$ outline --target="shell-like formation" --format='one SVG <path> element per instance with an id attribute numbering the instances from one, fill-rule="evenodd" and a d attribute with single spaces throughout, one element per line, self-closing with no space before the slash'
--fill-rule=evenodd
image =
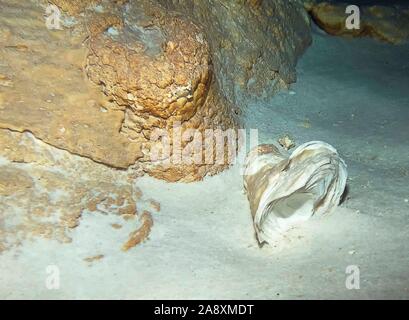
<path id="1" fill-rule="evenodd" d="M 295 149 L 291 156 L 273 145 L 261 145 L 251 150 L 246 159 L 244 177 L 244 187 L 247 193 L 257 238 L 260 243 L 272 243 L 283 233 L 299 223 L 307 220 L 315 214 L 321 215 L 331 212 L 339 203 L 346 185 L 347 175 L 346 165 L 333 147 L 326 143 L 318 141 L 312 141 L 304 144 Z"/>

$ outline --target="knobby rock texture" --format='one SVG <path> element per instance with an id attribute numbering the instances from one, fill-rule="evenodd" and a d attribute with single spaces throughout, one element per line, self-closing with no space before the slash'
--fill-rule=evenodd
<path id="1" fill-rule="evenodd" d="M 232 0 L 228 1 L 210 0 L 157 0 L 166 8 L 180 12 L 202 26 L 210 44 L 215 72 L 223 92 L 230 101 L 235 103 L 244 96 L 253 97 L 259 97 L 271 94 L 288 87 L 288 85 L 296 81 L 296 72 L 295 68 L 297 60 L 311 42 L 309 17 L 300 1 L 274 0 Z"/>
<path id="2" fill-rule="evenodd" d="M 209 45 L 201 29 L 191 21 L 180 15 L 168 12 L 154 4 L 145 5 L 129 4 L 122 9 L 117 16 L 100 17 L 91 22 L 90 47 L 85 69 L 90 80 L 101 85 L 104 92 L 124 114 L 120 132 L 131 140 L 142 145 L 143 158 L 138 159 L 145 171 L 156 177 L 171 181 L 193 181 L 202 179 L 206 174 L 214 174 L 226 167 L 227 163 L 219 164 L 205 164 L 204 156 L 194 164 L 178 163 L 172 158 L 178 156 L 189 157 L 203 141 L 206 129 L 236 129 L 237 120 L 231 104 L 225 99 L 220 90 L 213 74 Z M 200 133 L 181 140 L 180 148 L 159 160 L 169 160 L 166 166 L 162 162 L 152 161 L 152 146 L 163 143 L 152 136 L 161 129 L 172 139 L 175 130 L 180 130 L 183 137 L 194 129 Z"/>
<path id="3" fill-rule="evenodd" d="M 245 108 L 237 98 L 239 93 L 258 96 L 276 91 L 295 81 L 295 66 L 297 59 L 310 42 L 308 18 L 300 2 L 283 0 L 265 1 L 236 1 L 82 0 L 0 0 L 0 252 L 21 244 L 24 240 L 39 237 L 70 242 L 83 214 L 101 214 L 114 216 L 113 228 L 132 228 L 128 239 L 124 239 L 122 249 L 127 250 L 147 239 L 154 223 L 154 217 L 145 205 L 159 211 L 161 205 L 153 200 L 143 199 L 143 193 L 135 185 L 136 178 L 146 173 L 168 181 L 195 181 L 225 169 L 229 163 L 214 163 L 166 164 L 151 161 L 150 154 L 156 145 L 152 136 L 158 130 L 171 135 L 180 127 L 181 134 L 187 136 L 180 147 L 187 152 L 202 148 L 203 136 L 208 129 L 235 130 L 240 123 L 239 114 Z M 49 29 L 46 24 L 47 8 L 50 3 L 60 9 L 60 30 Z M 198 129 L 199 137 L 189 135 L 192 129 Z"/>
<path id="4" fill-rule="evenodd" d="M 182 152 L 190 152 L 203 142 L 204 129 L 235 129 L 239 122 L 238 115 L 243 107 L 236 100 L 237 91 L 260 96 L 264 92 L 274 92 L 294 81 L 296 60 L 310 42 L 308 19 L 299 1 L 184 1 L 62 0 L 51 0 L 62 12 L 62 30 L 50 30 L 45 27 L 44 12 L 48 2 L 35 0 L 24 3 L 13 0 L 2 0 L 1 35 L 3 46 L 0 53 L 3 61 L 0 71 L 2 90 L 0 94 L 0 128 L 21 132 L 30 132 L 37 138 L 49 144 L 114 168 L 138 170 L 169 181 L 196 181 L 209 174 L 214 174 L 227 167 L 228 163 L 165 164 L 151 161 L 152 137 L 154 130 L 165 130 L 171 136 L 176 125 L 180 125 L 182 133 L 187 139 L 182 141 Z M 198 129 L 202 137 L 197 138 L 189 136 L 189 129 Z M 16 18 L 22 9 L 25 13 L 25 19 Z"/>

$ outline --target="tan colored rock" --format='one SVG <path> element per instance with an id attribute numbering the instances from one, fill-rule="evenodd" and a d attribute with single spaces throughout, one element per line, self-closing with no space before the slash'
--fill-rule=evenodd
<path id="1" fill-rule="evenodd" d="M 295 62 L 310 41 L 308 21 L 298 1 L 234 1 L 214 4 L 207 1 L 167 1 L 155 0 L 127 1 L 71 0 L 59 0 L 51 1 L 63 11 L 63 30 L 50 30 L 46 28 L 44 13 L 48 1 L 34 1 L 0 0 L 2 11 L 0 18 L 0 38 L 6 41 L 0 47 L 0 72 L 2 76 L 0 88 L 0 128 L 21 132 L 29 132 L 49 145 L 112 167 L 122 169 L 135 168 L 134 177 L 146 171 L 153 176 L 170 181 L 194 181 L 227 168 L 227 161 L 218 164 L 205 162 L 178 164 L 173 153 L 160 160 L 172 159 L 170 164 L 151 160 L 152 148 L 160 145 L 151 141 L 153 129 L 162 129 L 171 135 L 179 129 L 174 127 L 180 123 L 182 135 L 196 128 L 202 137 L 189 137 L 181 143 L 182 158 L 197 150 L 206 129 L 235 129 L 237 124 L 235 98 L 238 87 L 258 95 L 263 91 L 276 90 L 295 80 Z M 15 16 L 15 9 L 26 12 L 23 20 Z M 67 15 L 76 16 L 70 23 Z M 28 153 L 22 161 L 30 161 Z M 221 150 L 226 155 L 232 150 Z"/>
<path id="2" fill-rule="evenodd" d="M 188 17 L 201 26 L 210 45 L 216 78 L 224 95 L 233 103 L 238 102 L 237 97 L 243 96 L 259 97 L 265 95 L 269 96 L 296 81 L 296 72 L 295 68 L 297 60 L 311 42 L 309 19 L 300 1 L 276 0 L 238 0 L 220 1 L 198 0 L 157 0 L 165 7 L 180 13 Z"/>
<path id="3" fill-rule="evenodd" d="M 348 29 L 345 22 L 348 15 L 345 11 L 348 4 L 344 3 L 314 2 L 307 2 L 306 7 L 315 22 L 326 32 L 333 35 L 351 37 L 359 37 L 368 36 L 383 41 L 394 44 L 406 43 L 409 39 L 409 8 L 397 6 L 360 6 L 361 18 L 361 24 L 360 29 Z"/>
<path id="4" fill-rule="evenodd" d="M 16 246 L 27 240 L 39 238 L 53 239 L 65 243 L 72 241 L 72 229 L 77 227 L 81 222 L 81 217 L 86 214 L 102 214 L 119 215 L 132 214 L 134 221 L 125 222 L 132 225 L 145 223 L 138 214 L 138 208 L 140 204 L 147 206 L 152 200 L 148 200 L 143 204 L 140 190 L 136 188 L 128 180 L 129 172 L 116 170 L 94 162 L 89 159 L 73 155 L 68 152 L 56 149 L 35 138 L 32 134 L 14 132 L 0 128 L 0 252 Z"/>
<path id="5" fill-rule="evenodd" d="M 20 169 L 10 167 L 2 168 L 0 166 L 0 196 L 8 196 L 22 192 L 24 193 L 27 189 L 32 188 L 34 184 L 30 176 Z"/>
<path id="6" fill-rule="evenodd" d="M 94 37 L 99 35 L 104 32 L 110 27 L 114 27 L 121 28 L 123 27 L 123 23 L 122 19 L 115 15 L 109 14 L 102 14 L 98 15 L 95 15 L 91 17 L 91 19 L 90 23 L 87 23 L 87 29 L 90 35 L 90 36 Z"/>
<path id="7" fill-rule="evenodd" d="M 142 243 L 147 240 L 153 226 L 153 220 L 150 212 L 146 211 L 144 211 L 141 217 L 141 224 L 139 228 L 129 234 L 129 238 L 127 242 L 123 244 L 122 249 L 123 251 L 127 251 L 132 248 L 141 243 Z"/>
<path id="8" fill-rule="evenodd" d="M 14 86 L 0 86 L 0 127 L 20 132 L 30 132 L 43 141 L 56 147 L 110 166 L 120 168 L 127 168 L 132 165 L 142 156 L 140 144 L 131 141 L 119 131 L 124 117 L 123 111 L 111 109 L 107 97 L 83 75 L 83 66 L 87 53 L 87 48 L 81 44 L 87 36 L 86 30 L 82 31 L 82 37 L 73 37 L 70 30 L 58 31 L 51 31 L 46 28 L 43 8 L 32 3 L 14 0 L 0 0 L 2 11 L 0 18 L 0 29 L 6 25 L 11 34 L 7 43 L 0 45 L 0 73 L 6 76 L 1 82 L 12 80 Z M 25 12 L 24 20 L 16 17 L 14 13 L 16 6 Z M 18 50 L 24 45 L 28 50 Z M 94 103 L 90 104 L 91 99 Z"/>
<path id="9" fill-rule="evenodd" d="M 116 103 L 119 109 L 124 111 L 125 117 L 120 131 L 131 140 L 142 144 L 144 155 L 139 161 L 143 163 L 144 170 L 153 176 L 170 181 L 189 181 L 201 180 L 205 175 L 217 173 L 228 165 L 227 161 L 221 165 L 198 163 L 190 165 L 185 163 L 180 164 L 172 162 L 167 166 L 152 164 L 152 147 L 156 142 L 151 140 L 151 136 L 154 130 L 163 129 L 172 137 L 174 126 L 180 126 L 182 136 L 187 130 L 196 129 L 203 138 L 206 129 L 234 129 L 236 125 L 235 115 L 230 105 L 222 96 L 213 75 L 209 46 L 203 32 L 192 22 L 180 16 L 168 13 L 159 7 L 150 6 L 148 11 L 142 6 L 135 5 L 127 8 L 128 18 L 124 19 L 123 27 L 115 30 L 113 36 L 105 32 L 91 34 L 90 43 L 90 52 L 87 58 L 86 73 L 94 83 L 101 84 L 105 94 Z M 187 150 L 199 140 L 181 142 L 182 150 Z M 113 25 L 110 21 L 106 21 L 105 27 L 99 29 L 105 31 Z M 98 18 L 98 26 L 103 25 Z M 170 153 L 171 158 L 175 153 Z"/>
<path id="10" fill-rule="evenodd" d="M 70 15 L 75 16 L 81 13 L 88 7 L 93 6 L 101 2 L 103 0 L 52 0 L 51 2 Z"/>
<path id="11" fill-rule="evenodd" d="M 89 257 L 82 259 L 86 262 L 90 264 L 92 264 L 94 262 L 99 261 L 105 257 L 104 255 L 100 254 L 98 255 Z"/>
<path id="12" fill-rule="evenodd" d="M 0 86 L 7 87 L 12 87 L 14 86 L 12 80 L 8 77 L 6 75 L 0 74 Z"/>

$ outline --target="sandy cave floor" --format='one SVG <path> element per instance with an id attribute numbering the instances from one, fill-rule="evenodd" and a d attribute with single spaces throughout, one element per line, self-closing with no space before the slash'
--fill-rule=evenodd
<path id="1" fill-rule="evenodd" d="M 314 43 L 298 64 L 298 81 L 289 92 L 283 92 L 266 102 L 249 101 L 245 117 L 246 127 L 259 129 L 260 144 L 275 141 L 281 135 L 287 133 L 294 137 L 298 145 L 308 140 L 323 140 L 335 146 L 348 164 L 349 176 L 349 191 L 347 199 L 333 215 L 320 219 L 313 219 L 275 248 L 259 248 L 254 237 L 247 199 L 242 190 L 242 178 L 237 167 L 199 183 L 189 184 L 171 184 L 145 177 L 135 182 L 147 195 L 161 201 L 161 211 L 154 215 L 155 225 L 147 242 L 127 252 L 118 249 L 127 236 L 109 226 L 109 215 L 84 215 L 79 226 L 72 231 L 73 243 L 65 244 L 44 240 L 29 242 L 0 256 L 0 298 L 32 298 L 61 299 L 65 298 L 140 299 L 225 299 L 398 298 L 409 298 L 409 129 L 409 45 L 397 46 L 386 45 L 367 39 L 349 40 L 327 36 L 315 30 Z M 347 265 L 359 265 L 361 285 L 359 290 L 347 290 L 345 286 Z M 50 291 L 45 285 L 48 265 L 57 265 L 60 271 L 60 289 Z M 103 254 L 105 258 L 89 263 L 83 258 Z"/>

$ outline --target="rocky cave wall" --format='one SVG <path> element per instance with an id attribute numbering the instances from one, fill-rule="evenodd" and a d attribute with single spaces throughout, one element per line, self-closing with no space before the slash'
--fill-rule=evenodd
<path id="1" fill-rule="evenodd" d="M 47 2 L 37 1 L 21 4 L 11 0 L 2 0 L 4 19 L 1 34 L 6 44 L 1 51 L 3 63 L 2 82 L 5 88 L 0 97 L 4 102 L 0 109 L 0 127 L 19 132 L 29 131 L 46 143 L 115 168 L 127 169 L 131 167 L 169 181 L 193 181 L 202 179 L 205 175 L 217 173 L 227 167 L 229 163 L 217 164 L 163 165 L 151 162 L 151 132 L 155 129 L 164 129 L 171 135 L 175 123 L 181 123 L 182 134 L 190 129 L 235 129 L 239 121 L 240 106 L 235 98 L 239 87 L 245 94 L 260 96 L 264 91 L 271 94 L 295 81 L 295 61 L 311 41 L 308 20 L 300 1 L 174 1 L 148 0 L 139 1 L 97 0 L 84 1 L 56 0 L 50 1 L 62 9 L 64 24 L 63 30 L 48 30 L 44 24 L 44 12 Z M 9 19 L 7 15 L 22 9 L 26 11 L 26 21 Z M 182 142 L 186 150 L 194 149 L 195 141 Z M 24 109 L 17 104 L 24 103 Z"/>
<path id="2" fill-rule="evenodd" d="M 113 225 L 113 229 L 133 230 L 122 249 L 126 250 L 146 239 L 153 224 L 154 212 L 160 210 L 160 205 L 151 199 L 143 199 L 143 193 L 135 187 L 135 180 L 145 173 L 169 181 L 196 181 L 225 169 L 230 163 L 171 164 L 166 166 L 152 162 L 149 157 L 152 144 L 151 135 L 157 128 L 172 135 L 175 123 L 180 123 L 182 134 L 193 128 L 202 133 L 207 129 L 237 129 L 241 105 L 237 101 L 237 91 L 257 97 L 267 92 L 272 94 L 295 80 L 295 62 L 310 42 L 308 19 L 299 2 L 282 0 L 266 1 L 234 1 L 78 0 L 0 0 L 0 252 L 20 244 L 26 239 L 41 237 L 66 242 L 71 240 L 70 230 L 78 225 L 83 214 L 101 213 L 114 215 L 119 219 Z M 46 7 L 54 3 L 62 12 L 60 30 L 51 30 L 45 26 Z M 195 146 L 195 139 L 185 141 L 182 147 Z"/>
<path id="3" fill-rule="evenodd" d="M 156 0 L 165 7 L 182 13 L 203 27 L 209 41 L 218 81 L 224 94 L 232 103 L 238 103 L 238 98 L 242 93 L 253 98 L 272 94 L 296 81 L 296 63 L 299 57 L 311 43 L 310 26 L 309 18 L 304 9 L 301 1 L 271 0 L 240 0 L 224 1 L 210 0 L 206 1 L 198 0 Z"/>

